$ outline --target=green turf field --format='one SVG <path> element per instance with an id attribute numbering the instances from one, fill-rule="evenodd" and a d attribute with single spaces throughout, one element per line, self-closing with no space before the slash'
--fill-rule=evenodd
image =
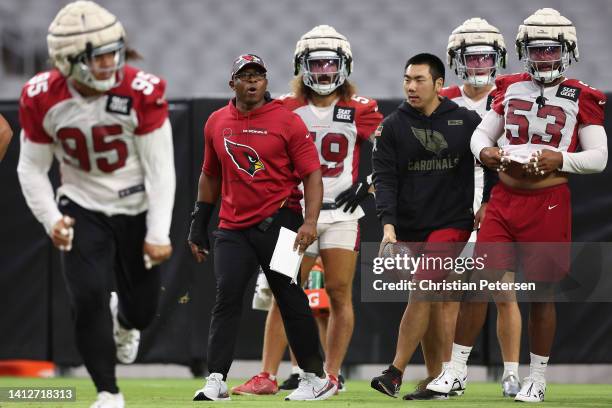
<path id="1" fill-rule="evenodd" d="M 513 400 L 502 398 L 499 385 L 490 383 L 469 383 L 466 394 L 461 397 L 455 397 L 445 401 L 406 401 L 385 396 L 371 389 L 367 381 L 347 381 L 348 391 L 326 401 L 308 403 L 323 407 L 373 407 L 377 408 L 412 405 L 422 408 L 429 407 L 482 407 L 491 408 L 505 406 L 517 406 Z M 120 379 L 120 386 L 126 400 L 126 408 L 151 407 L 162 407 L 167 408 L 205 406 L 214 405 L 209 402 L 191 402 L 194 391 L 202 386 L 203 382 L 199 380 L 139 379 Z M 565 407 L 569 408 L 586 407 L 612 407 L 612 385 L 577 385 L 549 384 L 546 395 L 546 401 L 540 407 Z M 95 391 L 89 379 L 58 378 L 47 379 L 0 378 L 0 387 L 47 387 L 70 386 L 76 387 L 77 402 L 64 402 L 32 403 L 24 402 L 14 403 L 0 402 L 0 407 L 50 407 L 63 407 L 67 408 L 88 407 L 95 398 Z M 282 399 L 288 393 L 282 393 L 268 397 L 256 397 L 232 396 L 232 402 L 214 403 L 236 407 L 258 407 L 262 408 L 300 404 L 300 402 L 287 402 Z M 402 394 L 409 392 L 414 384 L 404 384 Z M 237 385 L 238 381 L 230 381 L 230 386 Z"/>

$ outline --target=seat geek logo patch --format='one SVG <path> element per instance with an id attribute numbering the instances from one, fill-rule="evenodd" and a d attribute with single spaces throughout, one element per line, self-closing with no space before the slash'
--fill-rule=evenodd
<path id="1" fill-rule="evenodd" d="M 333 116 L 333 121 L 339 122 L 350 123 L 354 121 L 355 112 L 355 108 L 335 106 Z"/>
<path id="2" fill-rule="evenodd" d="M 565 85 L 561 85 L 558 89 L 556 96 L 562 98 L 575 102 L 578 100 L 581 89 L 579 88 L 569 86 Z"/>
<path id="3" fill-rule="evenodd" d="M 113 95 L 108 95 L 106 107 L 106 112 L 113 113 L 125 115 L 129 115 L 131 110 L 132 104 L 132 97 Z"/>

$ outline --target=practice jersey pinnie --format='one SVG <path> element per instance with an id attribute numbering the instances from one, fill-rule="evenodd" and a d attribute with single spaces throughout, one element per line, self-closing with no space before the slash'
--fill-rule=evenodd
<path id="1" fill-rule="evenodd" d="M 490 110 L 495 92 L 496 87 L 490 91 L 488 95 L 476 101 L 474 101 L 465 95 L 463 87 L 454 86 L 443 88 L 438 95 L 446 97 L 459 105 L 475 111 L 483 118 L 486 113 Z"/>
<path id="2" fill-rule="evenodd" d="M 478 101 L 474 101 L 465 95 L 463 87 L 455 86 L 444 88 L 440 91 L 439 95 L 444 96 L 461 106 L 465 107 L 478 113 L 481 118 L 490 110 L 495 92 L 495 88 L 492 89 L 487 96 L 482 98 Z M 475 161 L 474 183 L 475 187 L 473 208 L 475 214 L 481 206 L 484 186 L 484 172 L 482 167 Z"/>
<path id="3" fill-rule="evenodd" d="M 306 125 L 316 145 L 321 166 L 324 189 L 323 203 L 334 203 L 335 199 L 339 194 L 353 185 L 358 179 L 360 148 L 363 141 L 369 139 L 379 125 L 382 119 L 382 115 L 378 110 L 377 101 L 354 95 L 348 102 L 338 100 L 329 107 L 319 108 L 305 100 L 300 100 L 290 94 L 280 98 L 285 106 L 299 115 Z M 356 219 L 361 217 L 365 214 L 359 206 L 354 213 L 344 212 L 341 208 L 333 210 L 321 211 L 318 222 L 327 223 Z"/>
<path id="4" fill-rule="evenodd" d="M 40 73 L 28 81 L 23 88 L 20 101 L 19 115 L 26 143 L 53 144 L 55 156 L 60 164 L 62 183 L 57 196 L 65 195 L 84 208 L 109 215 L 122 214 L 134 215 L 146 210 L 148 204 L 145 192 L 144 172 L 135 147 L 134 138 L 143 137 L 162 126 L 168 117 L 168 105 L 165 99 L 165 81 L 126 64 L 121 83 L 101 96 L 88 98 L 80 95 L 57 70 Z"/>
<path id="5" fill-rule="evenodd" d="M 497 90 L 492 106 L 493 110 L 505 118 L 504 136 L 499 139 L 498 143 L 500 147 L 511 145 L 525 145 L 530 144 L 562 151 L 572 152 L 576 151 L 579 144 L 578 131 L 580 127 L 590 125 L 604 125 L 604 109 L 607 97 L 601 92 L 580 81 L 573 79 L 565 79 L 555 86 L 543 88 L 544 105 L 537 103 L 541 93 L 541 87 L 532 81 L 531 77 L 526 73 L 518 74 L 499 76 L 496 81 Z"/>

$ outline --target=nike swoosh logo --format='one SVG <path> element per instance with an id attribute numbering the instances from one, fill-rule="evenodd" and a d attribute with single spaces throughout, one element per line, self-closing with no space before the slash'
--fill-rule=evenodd
<path id="1" fill-rule="evenodd" d="M 599 106 L 600 105 L 603 105 L 607 102 L 605 101 L 598 101 Z"/>
<path id="2" fill-rule="evenodd" d="M 319 392 L 315 394 L 315 398 L 318 398 L 327 392 L 332 388 L 334 387 L 334 384 L 330 381 L 329 380 L 326 387 L 325 387 Z"/>
<path id="3" fill-rule="evenodd" d="M 548 209 L 549 210 L 553 209 L 558 206 L 558 203 L 557 205 L 551 206 L 549 204 Z"/>

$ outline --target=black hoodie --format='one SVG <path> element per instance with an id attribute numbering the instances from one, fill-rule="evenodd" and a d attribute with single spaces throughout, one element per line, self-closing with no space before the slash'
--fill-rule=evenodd
<path id="1" fill-rule="evenodd" d="M 376 132 L 372 158 L 377 212 L 382 224 L 391 224 L 395 226 L 397 238 L 403 241 L 425 241 L 432 231 L 447 228 L 455 228 L 469 230 L 473 229 L 474 159 L 470 149 L 470 139 L 481 119 L 477 113 L 460 106 L 444 97 L 437 109 L 429 116 L 424 115 L 404 101 L 393 113 L 386 118 Z M 486 173 L 485 178 L 490 177 L 491 173 Z"/>

